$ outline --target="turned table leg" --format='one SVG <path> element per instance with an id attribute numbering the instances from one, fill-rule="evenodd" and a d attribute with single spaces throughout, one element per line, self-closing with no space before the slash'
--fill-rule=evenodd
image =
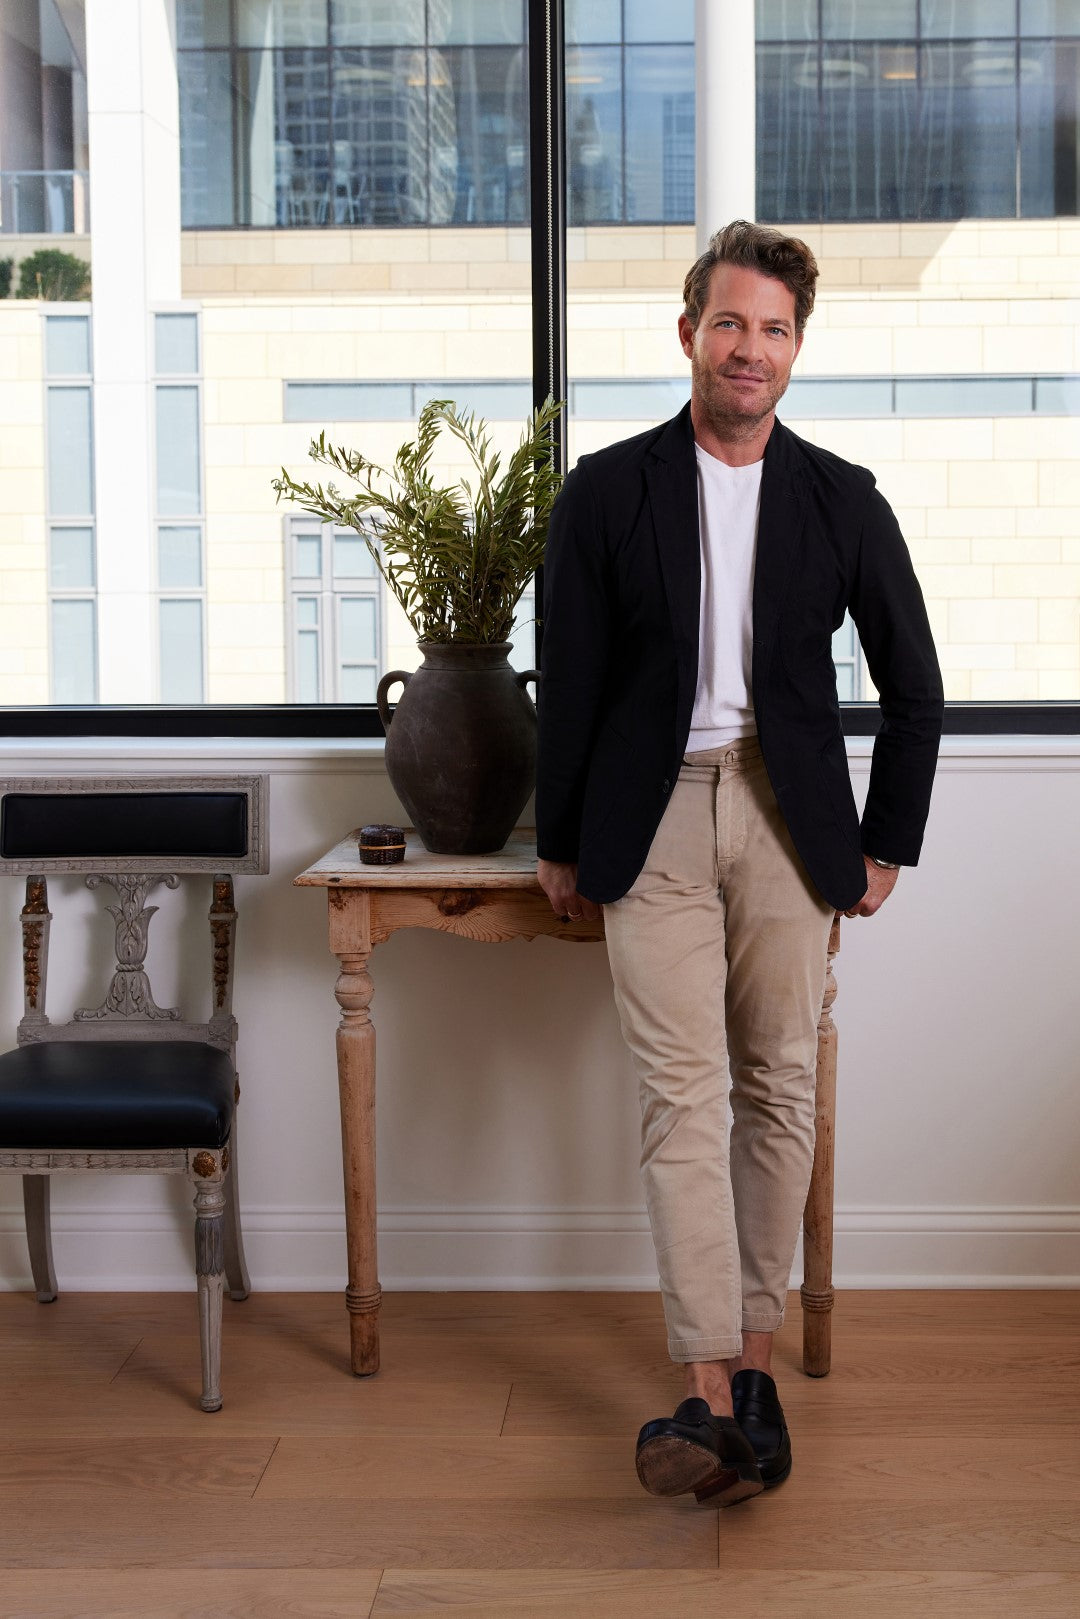
<path id="1" fill-rule="evenodd" d="M 371 951 L 369 895 L 353 890 L 329 890 L 331 945 L 342 969 L 334 991 L 342 1013 L 336 1040 L 341 1117 L 348 1266 L 348 1283 L 345 1296 L 350 1322 L 352 1371 L 360 1376 L 374 1374 L 379 1368 L 378 1316 L 381 1299 L 377 1270 L 375 1155 L 375 1032 L 369 1009 L 374 987 L 367 968 Z"/>
<path id="2" fill-rule="evenodd" d="M 813 1169 L 804 1215 L 804 1279 L 801 1289 L 803 1320 L 803 1371 L 810 1376 L 827 1376 L 831 1362 L 831 1315 L 834 1299 L 832 1282 L 834 1206 L 834 1144 L 837 1056 L 837 1033 L 832 1017 L 832 1006 L 838 991 L 832 965 L 839 949 L 840 923 L 836 917 L 829 939 L 825 987 L 819 1024 L 816 1081 L 816 1133 Z"/>

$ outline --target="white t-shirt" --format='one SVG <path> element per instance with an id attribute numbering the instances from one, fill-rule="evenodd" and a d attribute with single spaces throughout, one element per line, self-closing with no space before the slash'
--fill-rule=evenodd
<path id="1" fill-rule="evenodd" d="M 716 748 L 757 731 L 752 700 L 752 595 L 763 460 L 740 467 L 729 466 L 696 446 L 698 481 L 701 558 L 701 586 L 698 678 L 687 752 Z"/>

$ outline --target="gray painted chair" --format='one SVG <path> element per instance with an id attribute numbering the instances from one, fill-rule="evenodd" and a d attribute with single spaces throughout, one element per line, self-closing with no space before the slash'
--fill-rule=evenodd
<path id="1" fill-rule="evenodd" d="M 186 1174 L 195 1190 L 195 1250 L 202 1363 L 202 1409 L 220 1409 L 222 1286 L 238 1301 L 249 1289 L 239 1223 L 235 1135 L 237 1026 L 231 1010 L 236 925 L 232 875 L 267 871 L 267 777 L 148 777 L 0 779 L 0 871 L 26 875 L 26 896 L 21 915 L 24 1005 L 16 1049 L 0 1055 L 0 1171 L 21 1173 L 33 1281 L 41 1303 L 57 1298 L 49 1228 L 50 1177 L 69 1172 Z M 77 1010 L 69 1022 L 54 1025 L 44 1013 L 50 925 L 47 876 L 83 874 L 87 887 L 113 889 L 116 963 L 102 1004 Z M 152 892 L 200 874 L 210 878 L 211 1015 L 201 1023 L 155 1004 L 146 968 Z"/>

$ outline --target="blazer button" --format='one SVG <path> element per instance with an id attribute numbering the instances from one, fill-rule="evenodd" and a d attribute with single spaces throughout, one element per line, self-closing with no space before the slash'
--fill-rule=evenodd
<path id="1" fill-rule="evenodd" d="M 670 779 L 664 779 L 662 786 L 662 792 L 666 795 L 670 793 L 671 787 Z"/>

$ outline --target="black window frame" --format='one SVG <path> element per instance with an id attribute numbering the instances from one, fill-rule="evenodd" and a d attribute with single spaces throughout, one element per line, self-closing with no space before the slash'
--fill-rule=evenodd
<path id="1" fill-rule="evenodd" d="M 565 38 L 564 0 L 527 0 L 533 321 L 533 392 L 536 403 L 550 395 L 567 398 Z M 182 705 L 2 706 L 0 710 L 8 737 L 63 737 L 248 738 L 361 739 L 382 737 L 382 728 L 375 705 Z M 1080 735 L 1080 703 L 1060 701 L 1001 703 L 952 701 L 945 709 L 946 735 Z M 880 728 L 880 712 L 875 702 L 841 704 L 842 727 L 848 736 L 871 736 Z M 559 421 L 552 449 L 559 469 L 566 471 L 566 432 Z M 543 629 L 537 624 L 537 665 Z M 537 576 L 537 596 L 542 596 L 542 569 Z"/>

